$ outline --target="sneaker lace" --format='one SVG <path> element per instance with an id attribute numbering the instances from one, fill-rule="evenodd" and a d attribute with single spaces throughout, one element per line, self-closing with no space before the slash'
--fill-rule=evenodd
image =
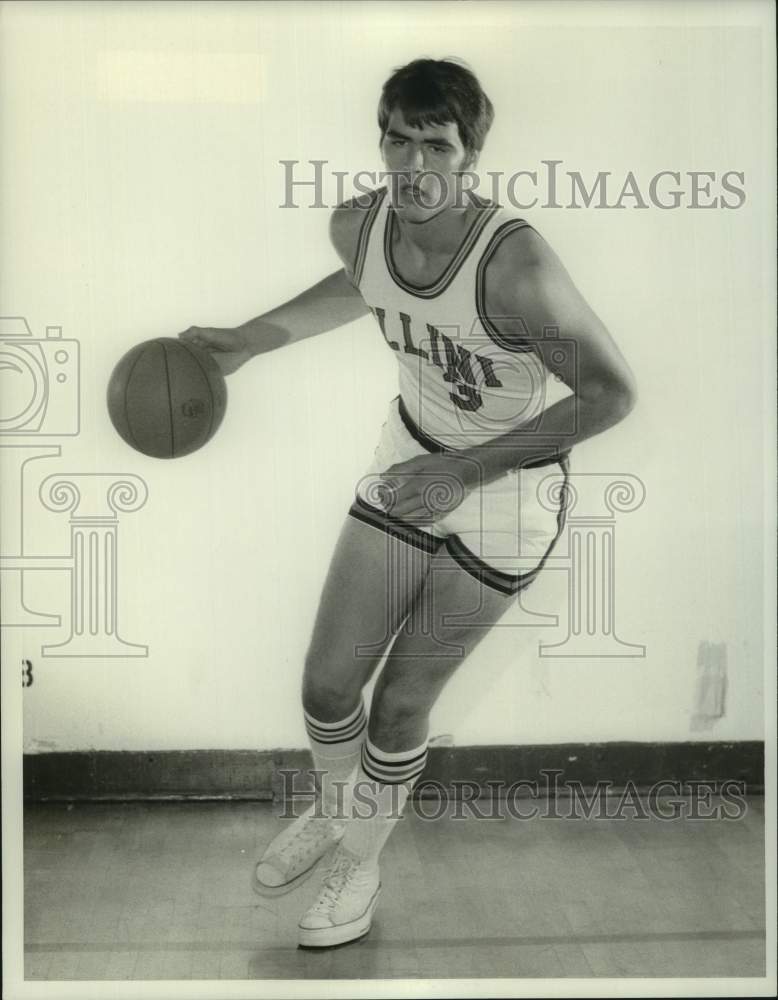
<path id="1" fill-rule="evenodd" d="M 339 901 L 341 893 L 348 883 L 357 868 L 359 863 L 357 859 L 351 857 L 340 850 L 335 856 L 325 872 L 321 892 L 313 908 L 320 911 L 328 911 Z"/>
<path id="2" fill-rule="evenodd" d="M 286 846 L 284 854 L 290 863 L 294 863 L 307 853 L 310 847 L 330 837 L 332 833 L 332 822 L 328 819 L 312 817 L 294 833 L 292 840 Z"/>

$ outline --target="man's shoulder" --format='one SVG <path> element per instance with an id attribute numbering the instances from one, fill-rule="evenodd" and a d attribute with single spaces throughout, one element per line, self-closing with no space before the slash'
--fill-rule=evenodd
<path id="1" fill-rule="evenodd" d="M 386 188 L 382 187 L 355 195 L 338 204 L 332 211 L 332 224 L 341 228 L 357 227 L 361 226 L 367 216 L 371 211 L 375 210 L 386 193 Z"/>
<path id="2" fill-rule="evenodd" d="M 481 287 L 485 308 L 512 315 L 527 300 L 527 296 L 533 296 L 545 289 L 553 288 L 558 281 L 563 268 L 555 251 L 535 227 L 524 219 L 506 212 L 495 229 L 483 258 L 482 283 Z"/>
<path id="3" fill-rule="evenodd" d="M 538 265 L 549 261 L 554 254 L 548 243 L 531 222 L 517 215 L 503 210 L 500 214 L 490 242 L 489 263 L 493 267 Z"/>
<path id="4" fill-rule="evenodd" d="M 489 284 L 498 287 L 505 287 L 505 281 L 514 284 L 517 278 L 533 281 L 555 273 L 561 265 L 559 259 L 551 246 L 535 227 L 524 219 L 517 216 L 501 219 L 493 234 L 484 257 L 485 275 Z"/>
<path id="5" fill-rule="evenodd" d="M 362 227 L 370 212 L 376 208 L 386 192 L 386 188 L 378 188 L 354 196 L 337 205 L 333 210 L 330 217 L 330 237 L 334 247 L 344 262 L 353 261 Z"/>

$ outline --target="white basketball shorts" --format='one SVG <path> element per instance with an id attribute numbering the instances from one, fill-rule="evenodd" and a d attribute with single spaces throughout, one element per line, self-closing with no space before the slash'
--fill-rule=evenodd
<path id="1" fill-rule="evenodd" d="M 358 482 L 349 514 L 376 529 L 434 555 L 442 545 L 462 569 L 503 594 L 512 595 L 527 587 L 537 576 L 563 532 L 568 501 L 569 451 L 553 458 L 542 459 L 513 470 L 467 494 L 463 499 L 454 477 L 449 484 L 437 478 L 429 483 L 428 505 L 444 513 L 440 517 L 415 521 L 391 515 L 390 493 L 381 477 L 391 466 L 423 454 L 451 452 L 419 429 L 412 421 L 399 396 L 392 401 L 369 469 Z"/>

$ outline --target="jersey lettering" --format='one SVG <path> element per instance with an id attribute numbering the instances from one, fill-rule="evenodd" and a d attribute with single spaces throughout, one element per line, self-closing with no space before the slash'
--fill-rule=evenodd
<path id="1" fill-rule="evenodd" d="M 405 313 L 401 312 L 400 315 L 403 331 L 403 336 L 406 354 L 412 354 L 425 359 L 429 358 L 428 353 L 421 349 L 417 349 L 412 342 L 410 327 L 411 321 L 410 317 Z"/>
<path id="2" fill-rule="evenodd" d="M 382 334 L 388 345 L 392 349 L 396 351 L 400 350 L 399 346 L 396 342 L 389 339 L 386 333 L 385 324 L 385 309 L 377 307 L 369 307 L 377 320 Z"/>
<path id="3" fill-rule="evenodd" d="M 411 317 L 402 311 L 398 314 L 403 336 L 403 347 L 389 337 L 386 330 L 386 309 L 370 305 L 371 311 L 377 320 L 383 336 L 391 349 L 426 360 L 443 372 L 442 377 L 455 391 L 449 392 L 449 399 L 459 409 L 473 412 L 483 407 L 483 397 L 476 387 L 478 383 L 472 366 L 477 365 L 482 375 L 483 384 L 492 389 L 504 385 L 495 374 L 492 361 L 457 344 L 431 324 L 425 324 L 429 340 L 429 352 L 414 343 Z"/>

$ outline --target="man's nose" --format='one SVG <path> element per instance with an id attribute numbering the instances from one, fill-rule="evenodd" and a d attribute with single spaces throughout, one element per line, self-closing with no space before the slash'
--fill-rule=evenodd
<path id="1" fill-rule="evenodd" d="M 421 172 L 425 169 L 425 162 L 424 151 L 421 147 L 415 146 L 410 146 L 406 163 L 406 169 L 414 174 Z"/>

